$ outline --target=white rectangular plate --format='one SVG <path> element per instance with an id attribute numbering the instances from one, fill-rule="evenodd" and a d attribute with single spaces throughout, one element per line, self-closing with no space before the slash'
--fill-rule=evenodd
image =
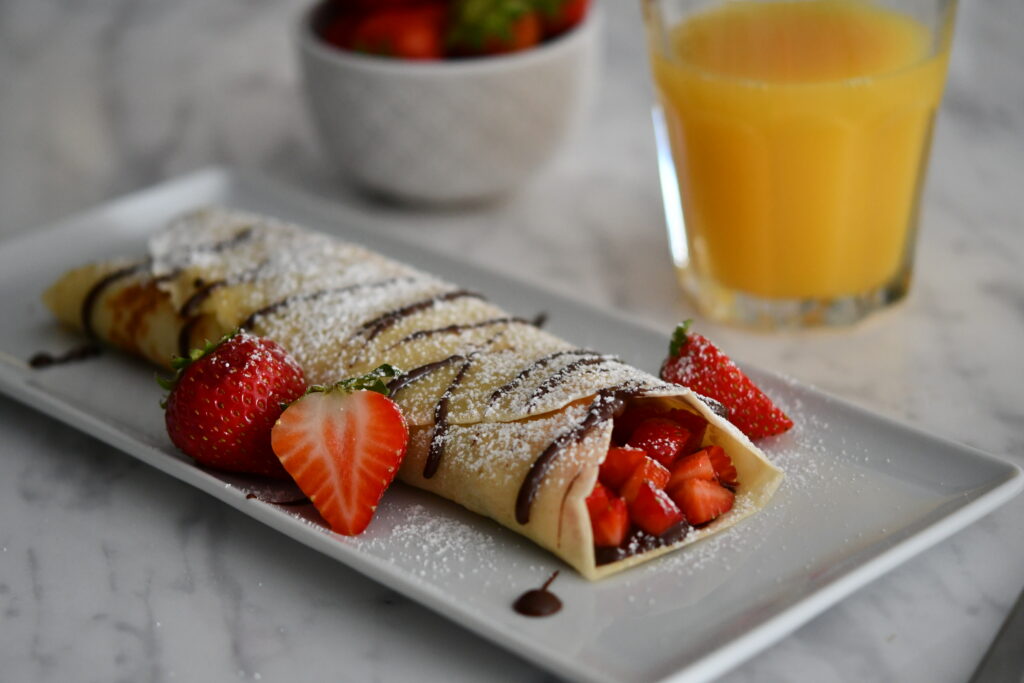
<path id="1" fill-rule="evenodd" d="M 111 352 L 84 362 L 31 371 L 24 361 L 38 350 L 63 351 L 81 341 L 58 328 L 40 302 L 40 292 L 66 269 L 89 260 L 141 253 L 146 237 L 179 213 L 202 205 L 219 204 L 265 213 L 345 237 L 481 292 L 519 316 L 548 312 L 550 330 L 583 346 L 614 352 L 640 367 L 656 371 L 666 347 L 666 335 L 518 281 L 348 225 L 337 225 L 341 209 L 266 181 L 212 169 L 167 183 L 0 245 L 0 390 L 203 490 L 289 536 L 328 555 L 568 679 L 587 681 L 704 681 L 747 659 L 867 582 L 989 512 L 1022 489 L 1021 470 L 995 458 L 925 434 L 769 373 L 751 371 L 798 423 L 790 433 L 764 444 L 769 456 L 787 471 L 787 480 L 764 512 L 709 540 L 604 581 L 590 584 L 566 568 L 553 588 L 566 604 L 561 612 L 547 619 L 527 619 L 509 609 L 515 597 L 564 565 L 520 536 L 443 500 L 403 486 L 392 487 L 368 532 L 355 540 L 333 535 L 290 509 L 247 499 L 245 490 L 197 468 L 173 449 L 165 435 L 152 368 Z"/>

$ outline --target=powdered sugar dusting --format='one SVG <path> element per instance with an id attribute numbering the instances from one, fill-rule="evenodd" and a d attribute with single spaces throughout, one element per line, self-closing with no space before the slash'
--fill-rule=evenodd
<path id="1" fill-rule="evenodd" d="M 445 576 L 455 573 L 473 572 L 494 573 L 500 568 L 498 544 L 494 536 L 454 517 L 441 514 L 420 504 L 403 505 L 401 519 L 390 526 L 385 534 L 356 537 L 350 539 L 355 546 L 377 554 L 398 555 L 408 562 L 416 566 L 415 574 L 422 578 Z M 490 567 L 481 559 L 489 557 L 493 559 Z M 468 555 L 474 559 L 471 567 L 465 562 Z"/>

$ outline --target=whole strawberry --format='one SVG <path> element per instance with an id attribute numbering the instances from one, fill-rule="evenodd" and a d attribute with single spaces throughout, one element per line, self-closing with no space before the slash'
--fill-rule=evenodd
<path id="1" fill-rule="evenodd" d="M 543 38 L 540 16 L 531 0 L 454 0 L 450 9 L 446 42 L 450 53 L 456 56 L 490 55 L 521 51 L 533 47 Z"/>
<path id="2" fill-rule="evenodd" d="M 748 438 L 757 439 L 783 433 L 793 426 L 792 420 L 772 402 L 770 398 L 747 377 L 738 366 L 704 336 L 689 332 L 690 320 L 677 326 L 672 338 L 669 356 L 661 367 L 661 377 L 666 381 L 683 385 L 698 393 L 721 402 L 729 410 L 729 418 Z"/>
<path id="3" fill-rule="evenodd" d="M 194 350 L 188 358 L 176 358 L 172 363 L 178 374 L 171 380 L 160 383 L 171 391 L 165 401 L 165 422 L 170 439 L 178 448 L 201 464 L 213 468 L 283 478 L 289 476 L 271 449 L 271 430 L 286 404 L 302 396 L 306 388 L 301 367 L 276 342 L 244 333 L 235 333 L 201 350 Z"/>

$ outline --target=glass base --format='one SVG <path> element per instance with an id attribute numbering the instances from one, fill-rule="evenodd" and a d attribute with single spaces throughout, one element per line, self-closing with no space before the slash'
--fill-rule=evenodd
<path id="1" fill-rule="evenodd" d="M 884 286 L 868 291 L 844 296 L 814 299 L 765 298 L 729 289 L 699 277 L 691 269 L 678 269 L 677 274 L 681 285 L 694 301 L 702 314 L 716 321 L 767 330 L 849 326 L 873 314 L 888 308 L 905 298 L 909 291 L 911 269 L 907 269 Z"/>

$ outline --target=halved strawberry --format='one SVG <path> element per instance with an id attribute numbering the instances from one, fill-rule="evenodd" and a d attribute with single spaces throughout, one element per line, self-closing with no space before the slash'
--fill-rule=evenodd
<path id="1" fill-rule="evenodd" d="M 651 458 L 646 456 L 619 491 L 628 504 L 633 502 L 639 490 L 644 483 L 649 483 L 658 489 L 663 489 L 670 479 L 670 471 Z"/>
<path id="2" fill-rule="evenodd" d="M 633 523 L 643 530 L 655 536 L 661 535 L 671 527 L 684 519 L 684 515 L 669 496 L 649 482 L 644 482 L 640 487 L 633 502 L 629 506 L 629 512 Z"/>
<path id="3" fill-rule="evenodd" d="M 705 450 L 695 453 L 682 457 L 672 466 L 670 479 L 664 488 L 669 491 L 685 479 L 695 478 L 715 481 L 715 470 L 711 460 Z"/>
<path id="4" fill-rule="evenodd" d="M 628 446 L 643 449 L 647 455 L 666 467 L 670 467 L 674 460 L 682 451 L 683 447 L 690 439 L 690 432 L 680 424 L 670 419 L 661 417 L 655 417 L 646 420 L 636 427 L 629 439 Z"/>
<path id="5" fill-rule="evenodd" d="M 733 505 L 735 496 L 733 492 L 714 481 L 696 478 L 690 478 L 684 480 L 670 490 L 669 494 L 682 511 L 689 523 L 695 526 L 709 522 L 730 510 Z"/>
<path id="6" fill-rule="evenodd" d="M 596 546 L 619 546 L 624 540 L 629 530 L 630 524 L 627 505 L 624 500 L 613 494 L 605 487 L 598 482 L 594 490 L 586 501 L 589 513 Z"/>
<path id="7" fill-rule="evenodd" d="M 271 441 L 274 452 L 284 467 L 335 532 L 346 535 L 357 535 L 367 527 L 384 492 L 394 478 L 405 454 L 408 440 L 408 430 L 405 419 L 397 405 L 385 395 L 384 378 L 397 376 L 398 372 L 389 366 L 382 366 L 369 375 L 345 381 L 330 387 L 315 387 L 285 410 L 272 430 Z"/>
<path id="8" fill-rule="evenodd" d="M 668 356 L 661 368 L 661 377 L 666 381 L 680 384 L 722 403 L 729 410 L 729 419 L 752 440 L 786 432 L 794 423 L 743 372 L 731 359 L 706 338 L 701 335 L 689 332 L 690 320 L 678 325 L 673 335 Z"/>
<path id="9" fill-rule="evenodd" d="M 614 447 L 609 449 L 605 459 L 600 467 L 599 474 L 600 482 L 616 491 L 620 490 L 633 473 L 643 462 L 647 455 L 643 450 L 627 447 Z"/>

